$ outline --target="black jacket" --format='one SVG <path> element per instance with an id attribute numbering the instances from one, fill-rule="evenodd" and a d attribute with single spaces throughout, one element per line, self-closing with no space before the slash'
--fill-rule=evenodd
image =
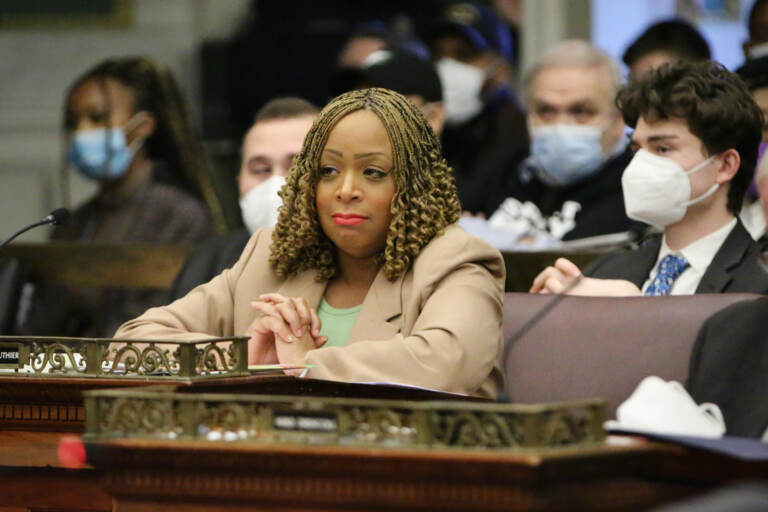
<path id="1" fill-rule="evenodd" d="M 511 184 L 507 197 L 512 197 L 523 203 L 528 201 L 536 205 L 544 217 L 549 217 L 562 210 L 565 201 L 573 201 L 580 204 L 581 208 L 574 218 L 575 227 L 564 235 L 563 240 L 572 240 L 587 237 L 642 229 L 645 225 L 629 219 L 626 215 L 621 184 L 621 177 L 632 156 L 632 152 L 628 149 L 605 163 L 597 172 L 574 184 L 566 187 L 554 187 L 540 180 L 533 171 L 523 168 L 519 172 L 515 172 L 515 181 Z"/>
<path id="2" fill-rule="evenodd" d="M 495 211 L 507 195 L 511 176 L 528 154 L 529 141 L 525 114 L 512 96 L 501 101 L 488 105 L 481 114 L 459 126 L 443 128 L 442 145 L 445 158 L 453 171 L 462 208 L 473 213 L 483 213 L 488 217 Z"/>
<path id="3" fill-rule="evenodd" d="M 737 221 L 735 226 L 715 255 L 696 289 L 696 293 L 751 293 L 768 294 L 768 274 L 759 261 L 760 247 L 751 237 L 741 222 Z M 657 259 L 661 243 L 661 235 L 657 234 L 646 239 L 637 250 L 604 256 L 585 269 L 584 274 L 590 277 L 628 280 L 641 287 L 647 279 Z"/>
<path id="4" fill-rule="evenodd" d="M 183 296 L 200 284 L 204 284 L 227 268 L 231 267 L 238 260 L 250 237 L 250 233 L 246 229 L 242 228 L 232 232 L 210 238 L 201 243 L 198 247 L 188 258 L 176 278 L 170 290 L 169 301 L 173 301 Z"/>
<path id="5" fill-rule="evenodd" d="M 702 327 L 693 347 L 686 386 L 696 403 L 713 402 L 719 406 L 723 414 L 728 435 L 760 438 L 768 425 L 768 327 L 768 297 L 736 303 L 713 315 Z"/>

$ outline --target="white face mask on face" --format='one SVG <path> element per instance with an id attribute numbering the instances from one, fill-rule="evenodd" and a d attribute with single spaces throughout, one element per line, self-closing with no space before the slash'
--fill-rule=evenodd
<path id="1" fill-rule="evenodd" d="M 460 125 L 477 115 L 482 109 L 481 91 L 485 80 L 485 73 L 476 67 L 448 58 L 443 58 L 437 62 L 436 69 L 442 83 L 447 125 Z"/>
<path id="2" fill-rule="evenodd" d="M 285 183 L 285 178 L 278 175 L 273 175 L 270 178 L 249 190 L 240 201 L 240 205 L 243 222 L 250 233 L 260 228 L 272 227 L 276 224 L 278 217 L 278 210 L 282 203 L 282 199 L 278 196 L 278 192 Z"/>
<path id="3" fill-rule="evenodd" d="M 688 171 L 672 159 L 655 155 L 640 148 L 622 175 L 622 186 L 627 217 L 661 228 L 676 223 L 684 217 L 688 207 L 704 200 L 716 192 L 719 186 L 716 182 L 706 192 L 695 199 L 691 199 L 691 188 L 688 176 L 706 167 L 715 157 L 711 156 Z"/>

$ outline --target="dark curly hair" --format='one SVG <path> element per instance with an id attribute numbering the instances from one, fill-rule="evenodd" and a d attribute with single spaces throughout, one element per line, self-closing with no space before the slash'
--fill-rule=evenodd
<path id="1" fill-rule="evenodd" d="M 675 60 L 693 61 L 710 59 L 711 55 L 710 49 L 706 40 L 693 25 L 682 19 L 670 19 L 653 24 L 647 28 L 625 51 L 622 57 L 623 62 L 629 67 L 646 55 L 656 52 L 665 52 L 671 54 Z"/>
<path id="2" fill-rule="evenodd" d="M 677 118 L 684 119 L 691 133 L 701 140 L 705 156 L 721 153 L 732 148 L 739 153 L 742 163 L 730 183 L 728 191 L 727 208 L 736 215 L 740 211 L 744 195 L 753 177 L 763 125 L 763 114 L 751 96 L 743 81 L 720 64 L 712 61 L 666 64 L 649 72 L 640 80 L 630 82 L 618 92 L 616 103 L 627 125 L 634 128 L 641 117 L 648 122 Z"/>
<path id="3" fill-rule="evenodd" d="M 376 114 L 386 128 L 393 151 L 393 173 L 396 191 L 391 203 L 391 220 L 384 249 L 377 259 L 387 278 L 393 280 L 405 273 L 423 247 L 449 225 L 457 221 L 461 210 L 452 173 L 442 155 L 439 141 L 419 110 L 402 95 L 388 89 L 372 88 L 345 93 L 332 100 L 320 113 L 306 137 L 301 153 L 295 158 L 286 183 L 280 192 L 283 202 L 272 238 L 270 264 L 279 276 L 289 276 L 308 269 L 317 269 L 317 280 L 329 279 L 337 272 L 336 248 L 322 230 L 317 214 L 316 203 L 316 187 L 319 177 L 320 157 L 332 129 L 341 118 L 355 111 L 366 109 Z"/>

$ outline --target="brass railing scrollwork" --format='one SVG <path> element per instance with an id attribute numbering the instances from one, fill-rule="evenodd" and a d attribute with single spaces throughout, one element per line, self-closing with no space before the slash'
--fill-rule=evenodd
<path id="1" fill-rule="evenodd" d="M 384 447 L 521 450 L 601 443 L 605 435 L 602 429 L 603 402 L 586 401 L 563 404 L 544 404 L 536 406 L 447 401 L 443 402 L 418 402 L 364 399 L 316 397 L 309 401 L 304 397 L 226 394 L 194 394 L 173 392 L 159 388 L 140 391 L 119 389 L 86 392 L 86 438 L 129 437 L 176 438 L 263 443 L 339 444 Z"/>
<path id="2" fill-rule="evenodd" d="M 47 344 L 37 343 L 32 343 L 30 351 L 30 366 L 35 373 L 49 372 L 52 373 L 81 373 L 85 371 L 86 365 L 85 359 L 82 355 L 84 350 L 80 347 L 76 346 L 70 346 L 60 343 L 51 343 Z"/>
<path id="3" fill-rule="evenodd" d="M 196 372 L 201 375 L 216 372 L 224 371 L 235 367 L 236 361 L 234 353 L 231 346 L 225 350 L 213 342 L 201 348 L 196 349 Z"/>
<path id="4" fill-rule="evenodd" d="M 165 380 L 244 376 L 249 374 L 247 367 L 247 337 L 214 338 L 190 341 L 182 340 L 118 340 L 102 338 L 79 338 L 0 336 L 0 342 L 14 347 L 18 346 L 19 360 L 13 365 L 5 364 L 0 370 L 0 375 L 12 376 L 30 374 L 55 377 L 74 375 L 89 377 L 136 378 Z"/>

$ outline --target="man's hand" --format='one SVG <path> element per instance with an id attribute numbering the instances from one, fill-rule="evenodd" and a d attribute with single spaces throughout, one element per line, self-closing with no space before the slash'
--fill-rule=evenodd
<path id="1" fill-rule="evenodd" d="M 573 280 L 581 276 L 581 272 L 575 264 L 564 258 L 559 258 L 553 266 L 548 267 L 535 278 L 530 292 L 546 294 L 553 293 L 562 293 Z M 636 296 L 641 295 L 640 289 L 634 284 L 629 281 L 623 280 L 601 279 L 585 277 L 581 277 L 580 281 L 568 291 L 568 295 L 599 296 Z"/>
<path id="2" fill-rule="evenodd" d="M 568 285 L 573 280 L 581 276 L 581 271 L 574 263 L 564 258 L 558 258 L 553 266 L 550 266 L 543 270 L 534 280 L 529 293 L 540 293 L 544 294 L 551 293 L 561 293 Z"/>
<path id="3" fill-rule="evenodd" d="M 640 289 L 633 283 L 627 280 L 609 279 L 600 279 L 583 277 L 580 282 L 573 287 L 568 293 L 570 295 L 595 296 L 638 296 L 642 295 Z"/>

